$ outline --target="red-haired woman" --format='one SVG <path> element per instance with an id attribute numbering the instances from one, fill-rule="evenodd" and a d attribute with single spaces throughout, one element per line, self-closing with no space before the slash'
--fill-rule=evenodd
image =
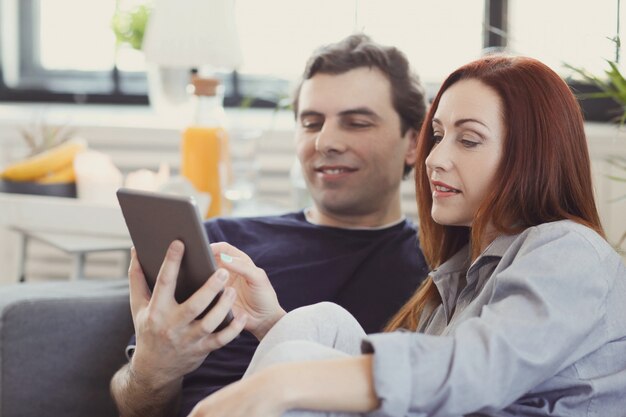
<path id="1" fill-rule="evenodd" d="M 366 336 L 349 314 L 330 303 L 297 309 L 279 320 L 263 338 L 247 377 L 197 404 L 192 416 L 278 416 L 287 411 L 297 416 L 322 411 L 393 416 L 509 415 L 524 416 L 625 416 L 626 404 L 626 266 L 604 238 L 593 197 L 589 159 L 580 110 L 568 87 L 552 70 L 534 59 L 516 57 L 487 57 L 463 66 L 448 77 L 433 102 L 420 135 L 416 179 L 421 245 L 433 270 L 430 277 L 390 323 L 389 332 Z M 249 262 L 230 267 L 245 275 L 260 274 Z M 381 277 L 380 286 L 394 277 Z"/>

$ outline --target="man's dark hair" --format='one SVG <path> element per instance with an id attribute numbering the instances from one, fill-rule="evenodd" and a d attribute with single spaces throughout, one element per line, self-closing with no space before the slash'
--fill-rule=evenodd
<path id="1" fill-rule="evenodd" d="M 420 83 L 418 76 L 411 71 L 409 63 L 404 53 L 394 47 L 380 45 L 371 40 L 369 36 L 362 34 L 353 34 L 337 43 L 326 45 L 316 50 L 307 62 L 302 78 L 294 93 L 293 106 L 295 116 L 297 119 L 299 94 L 304 81 L 319 73 L 328 74 L 342 74 L 354 69 L 363 67 L 376 68 L 382 72 L 390 81 L 392 94 L 392 103 L 401 120 L 401 134 L 404 135 L 410 127 L 419 132 L 426 110 L 424 95 L 424 90 Z M 407 165 L 404 169 L 405 176 L 411 171 L 412 167 Z"/>

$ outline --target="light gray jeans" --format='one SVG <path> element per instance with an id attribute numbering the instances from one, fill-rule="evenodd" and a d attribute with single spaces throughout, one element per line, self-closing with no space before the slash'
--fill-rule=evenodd
<path id="1" fill-rule="evenodd" d="M 278 322 L 274 326 L 266 335 L 259 345 L 244 377 L 277 363 L 331 359 L 357 355 L 361 353 L 361 341 L 366 335 L 363 329 L 352 315 L 340 306 L 329 302 L 324 302 L 291 311 Z M 282 417 L 319 417 L 323 416 L 342 417 L 353 417 L 359 414 L 341 413 L 326 413 L 301 410 L 295 410 L 287 412 Z"/>

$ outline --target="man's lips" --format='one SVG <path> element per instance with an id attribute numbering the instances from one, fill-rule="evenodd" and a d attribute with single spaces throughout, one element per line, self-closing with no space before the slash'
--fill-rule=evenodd
<path id="1" fill-rule="evenodd" d="M 346 174 L 357 171 L 357 169 L 352 167 L 333 165 L 325 165 L 323 166 L 317 167 L 313 170 L 318 173 L 331 176 L 338 175 Z"/>
<path id="2" fill-rule="evenodd" d="M 439 196 L 447 196 L 461 193 L 461 191 L 447 184 L 440 181 L 431 181 L 431 182 L 433 189 L 433 193 Z"/>

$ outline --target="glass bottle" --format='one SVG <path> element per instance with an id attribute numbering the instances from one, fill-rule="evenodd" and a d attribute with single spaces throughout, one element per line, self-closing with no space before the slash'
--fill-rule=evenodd
<path id="1" fill-rule="evenodd" d="M 205 218 L 218 216 L 225 213 L 225 204 L 223 196 L 224 185 L 227 181 L 228 169 L 228 138 L 225 128 L 225 114 L 223 106 L 223 88 L 220 84 L 218 79 L 195 76 L 191 79 L 194 93 L 193 102 L 194 111 L 192 124 L 183 131 L 181 147 L 181 174 L 192 182 L 195 188 L 199 191 L 210 194 L 211 200 L 208 210 L 205 214 Z"/>

